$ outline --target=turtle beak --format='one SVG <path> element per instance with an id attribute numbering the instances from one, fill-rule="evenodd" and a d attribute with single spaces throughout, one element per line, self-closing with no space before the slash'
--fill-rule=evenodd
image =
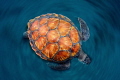
<path id="1" fill-rule="evenodd" d="M 85 60 L 83 62 L 87 64 L 90 64 L 91 62 L 90 58 L 87 56 L 86 56 Z"/>

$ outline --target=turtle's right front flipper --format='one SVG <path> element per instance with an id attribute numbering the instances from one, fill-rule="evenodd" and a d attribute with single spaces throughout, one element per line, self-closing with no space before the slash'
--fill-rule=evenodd
<path id="1" fill-rule="evenodd" d="M 68 61 L 64 63 L 56 63 L 48 62 L 47 64 L 51 69 L 58 70 L 67 70 L 70 66 L 70 61 Z"/>
<path id="2" fill-rule="evenodd" d="M 85 21 L 78 17 L 78 20 L 80 24 L 81 35 L 81 39 L 84 41 L 87 41 L 88 40 L 90 35 L 88 26 L 87 25 Z"/>

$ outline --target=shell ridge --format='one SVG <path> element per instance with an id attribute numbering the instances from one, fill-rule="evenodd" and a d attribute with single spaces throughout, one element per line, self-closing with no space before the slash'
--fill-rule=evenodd
<path id="1" fill-rule="evenodd" d="M 58 50 L 54 55 L 52 58 L 54 61 L 54 57 L 58 54 L 60 47 L 61 46 L 58 46 Z M 60 18 L 57 26 L 56 28 L 57 30 L 60 23 Z M 58 30 L 58 32 L 60 36 L 61 37 L 60 33 L 59 32 Z M 58 44 L 58 42 L 60 39 L 60 37 L 57 42 Z M 59 15 L 58 14 L 58 16 L 59 16 Z"/>

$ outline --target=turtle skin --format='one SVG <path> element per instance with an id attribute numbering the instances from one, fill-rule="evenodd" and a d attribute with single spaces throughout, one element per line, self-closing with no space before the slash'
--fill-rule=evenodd
<path id="1" fill-rule="evenodd" d="M 33 19 L 29 20 L 28 24 L 28 28 L 27 32 L 29 40 L 30 40 L 30 44 L 32 48 L 38 56 L 39 56 L 43 59 L 49 61 L 61 63 L 66 61 L 76 56 L 81 48 L 80 41 L 80 35 L 78 30 L 70 19 L 62 15 L 53 13 L 49 14 L 44 14 L 40 16 L 36 17 Z"/>

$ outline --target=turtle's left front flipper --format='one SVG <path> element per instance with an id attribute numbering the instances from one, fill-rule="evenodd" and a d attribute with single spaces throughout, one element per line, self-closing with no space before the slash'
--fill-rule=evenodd
<path id="1" fill-rule="evenodd" d="M 69 69 L 70 65 L 70 61 L 68 61 L 64 63 L 56 63 L 48 62 L 47 64 L 51 69 L 58 70 L 65 70 Z"/>
<path id="2" fill-rule="evenodd" d="M 81 39 L 84 41 L 87 41 L 88 40 L 90 36 L 89 29 L 85 21 L 78 17 L 78 20 L 80 24 L 81 35 Z"/>

